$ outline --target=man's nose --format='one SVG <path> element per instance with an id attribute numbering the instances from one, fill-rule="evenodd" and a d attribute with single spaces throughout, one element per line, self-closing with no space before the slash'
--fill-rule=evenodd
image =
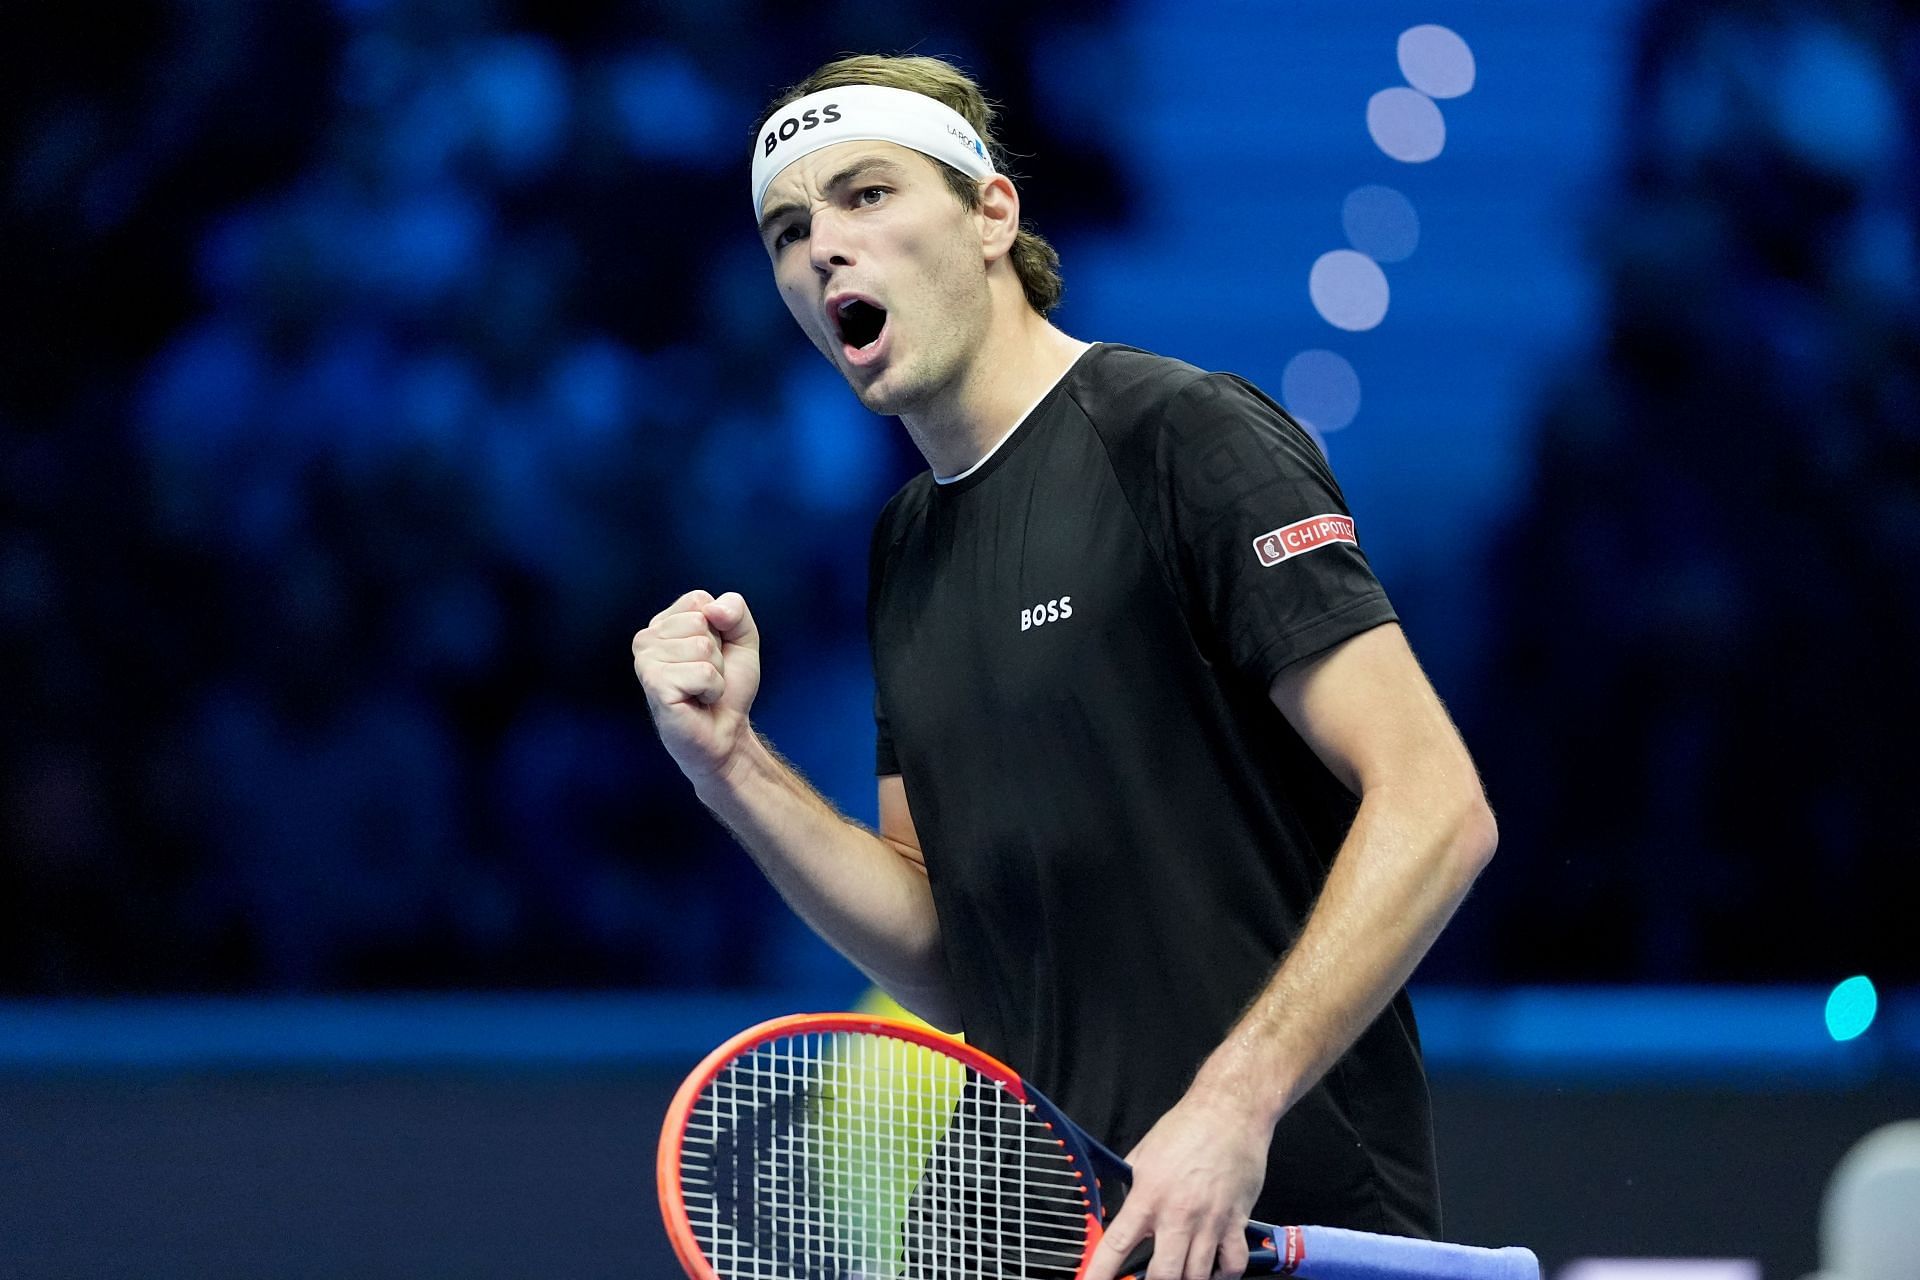
<path id="1" fill-rule="evenodd" d="M 825 210 L 813 217 L 808 231 L 809 247 L 813 266 L 824 275 L 837 268 L 852 265 L 855 261 L 849 226 L 831 210 Z"/>

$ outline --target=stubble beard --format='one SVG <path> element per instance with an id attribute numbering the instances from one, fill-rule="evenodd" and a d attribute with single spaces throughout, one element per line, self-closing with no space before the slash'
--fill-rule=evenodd
<path id="1" fill-rule="evenodd" d="M 991 305 L 983 275 L 969 276 L 962 267 L 946 277 L 948 284 L 930 293 L 926 302 L 914 309 L 918 323 L 917 345 L 909 344 L 898 364 L 891 360 L 879 379 L 864 389 L 855 387 L 856 394 L 870 411 L 887 416 L 943 416 L 940 409 L 964 389 L 975 355 L 984 344 Z"/>

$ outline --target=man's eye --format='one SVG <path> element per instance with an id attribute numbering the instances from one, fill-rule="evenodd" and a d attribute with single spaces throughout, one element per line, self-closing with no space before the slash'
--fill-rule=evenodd
<path id="1" fill-rule="evenodd" d="M 862 203 L 871 205 L 878 201 L 868 198 L 871 196 L 876 196 L 885 193 L 888 188 L 876 186 L 863 189 L 858 193 L 858 198 Z"/>
<path id="2" fill-rule="evenodd" d="M 783 247 L 793 239 L 797 238 L 799 229 L 797 224 L 789 224 L 776 233 L 773 243 L 774 248 Z"/>

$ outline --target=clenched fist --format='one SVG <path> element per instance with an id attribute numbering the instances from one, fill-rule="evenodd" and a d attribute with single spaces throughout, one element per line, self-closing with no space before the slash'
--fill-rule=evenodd
<path id="1" fill-rule="evenodd" d="M 695 786 L 723 778 L 750 733 L 747 715 L 760 680 L 759 637 L 746 603 L 738 593 L 729 592 L 717 598 L 704 590 L 690 591 L 652 619 L 632 640 L 633 665 L 664 745 Z"/>

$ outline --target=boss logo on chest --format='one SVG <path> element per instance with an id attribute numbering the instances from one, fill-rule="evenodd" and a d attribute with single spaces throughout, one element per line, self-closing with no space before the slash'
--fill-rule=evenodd
<path id="1" fill-rule="evenodd" d="M 1024 632 L 1050 623 L 1066 620 L 1073 616 L 1072 596 L 1064 596 L 1020 609 L 1020 630 Z"/>

